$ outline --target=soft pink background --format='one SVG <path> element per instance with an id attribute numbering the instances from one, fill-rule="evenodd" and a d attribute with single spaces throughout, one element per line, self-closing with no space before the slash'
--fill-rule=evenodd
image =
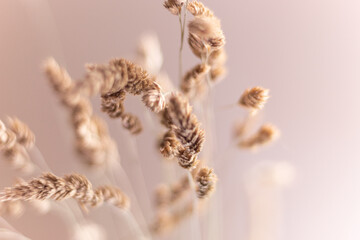
<path id="1" fill-rule="evenodd" d="M 272 97 L 265 109 L 263 119 L 277 125 L 282 131 L 281 139 L 271 147 L 263 150 L 255 155 L 233 149 L 226 157 L 219 157 L 215 160 L 225 162 L 227 167 L 218 172 L 223 216 L 223 239 L 246 239 L 246 202 L 244 198 L 242 174 L 259 160 L 287 160 L 297 168 L 297 180 L 283 195 L 284 213 L 283 239 L 300 240 L 308 239 L 345 240 L 359 239 L 360 235 L 360 179 L 359 175 L 360 107 L 359 83 L 360 71 L 360 2 L 355 0 L 267 0 L 213 1 L 207 0 L 206 4 L 213 9 L 222 22 L 227 41 L 229 76 L 214 89 L 218 141 L 220 152 L 228 149 L 232 123 L 245 112 L 237 108 L 227 109 L 222 107 L 237 101 L 242 91 L 249 86 L 261 85 L 270 89 Z M 132 56 L 136 48 L 136 42 L 143 32 L 151 30 L 159 35 L 165 59 L 164 67 L 174 80 L 177 75 L 177 56 L 179 41 L 179 31 L 178 20 L 164 9 L 161 1 L 103 0 L 52 1 L 38 0 L 1 0 L 0 5 L 0 117 L 16 115 L 29 124 L 36 134 L 38 145 L 51 167 L 59 175 L 74 171 L 84 172 L 72 150 L 72 135 L 67 123 L 67 113 L 60 107 L 41 70 L 41 63 L 49 56 L 54 56 L 76 78 L 81 77 L 84 71 L 83 65 L 87 62 L 104 62 L 113 57 Z M 66 239 L 65 227 L 56 216 L 42 217 L 26 214 L 21 220 L 10 220 L 21 232 L 34 239 Z M 139 144 L 146 146 L 140 155 L 141 162 L 149 193 L 161 179 L 158 160 L 153 149 L 153 137 L 150 131 L 145 131 L 138 139 Z M 112 135 L 119 140 L 120 150 L 126 151 L 126 133 L 110 121 Z M 1 187 L 11 184 L 15 172 L 9 172 L 7 164 L 1 164 Z M 131 172 L 131 160 L 127 165 L 137 193 L 144 194 L 142 185 L 137 181 L 136 174 Z M 185 69 L 193 65 L 197 61 L 186 48 L 185 55 Z M 144 109 L 138 99 L 130 102 L 139 114 Z M 101 215 L 101 222 L 107 222 L 106 214 L 96 209 L 94 216 Z M 149 211 L 149 201 L 142 201 L 143 207 Z M 151 220 L 152 212 L 148 211 L 147 218 Z M 98 100 L 94 98 L 95 106 L 99 106 Z"/>

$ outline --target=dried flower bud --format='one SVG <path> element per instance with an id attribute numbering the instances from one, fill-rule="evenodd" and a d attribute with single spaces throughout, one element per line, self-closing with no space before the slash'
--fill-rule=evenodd
<path id="1" fill-rule="evenodd" d="M 248 108 L 254 111 L 262 109 L 264 105 L 269 97 L 269 90 L 261 87 L 253 87 L 255 88 L 250 88 L 244 91 L 238 103 L 242 106 L 246 108 Z"/>

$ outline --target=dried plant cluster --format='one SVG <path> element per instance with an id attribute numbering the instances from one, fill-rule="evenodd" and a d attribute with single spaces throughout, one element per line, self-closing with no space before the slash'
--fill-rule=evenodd
<path id="1" fill-rule="evenodd" d="M 215 191 L 217 179 L 214 169 L 208 165 L 216 165 L 204 158 L 212 153 L 204 154 L 203 148 L 206 143 L 206 137 L 212 136 L 208 129 L 202 126 L 201 121 L 209 122 L 209 116 L 204 113 L 213 107 L 208 101 L 213 84 L 225 77 L 227 71 L 225 65 L 227 57 L 224 47 L 225 37 L 219 20 L 212 11 L 199 1 L 166 0 L 163 5 L 171 13 L 180 18 L 181 40 L 179 56 L 179 92 L 162 69 L 163 59 L 158 40 L 150 36 L 143 38 L 138 48 L 136 61 L 119 58 L 115 58 L 104 64 L 87 64 L 84 76 L 75 81 L 52 57 L 45 62 L 44 71 L 51 86 L 69 115 L 75 141 L 75 147 L 83 162 L 108 181 L 112 182 L 117 174 L 121 175 L 122 168 L 117 144 L 111 137 L 105 120 L 96 115 L 91 102 L 91 97 L 98 96 L 101 100 L 101 104 L 98 108 L 112 119 L 119 120 L 124 129 L 130 132 L 129 139 L 142 132 L 143 126 L 138 116 L 127 111 L 125 100 L 128 95 L 140 96 L 147 109 L 154 114 L 165 129 L 157 146 L 164 160 L 162 164 L 178 164 L 181 168 L 175 168 L 176 172 L 183 171 L 182 177 L 162 183 L 155 191 L 155 220 L 146 226 L 141 226 L 129 218 L 129 222 L 139 227 L 137 239 L 148 239 L 145 233 L 162 234 L 170 231 L 190 217 L 195 216 L 202 210 L 206 210 L 211 196 Z M 47 172 L 28 181 L 22 180 L 0 192 L 0 215 L 20 216 L 25 208 L 23 204 L 26 201 L 42 212 L 51 211 L 50 207 L 45 207 L 51 200 L 60 201 L 72 198 L 85 210 L 89 207 L 95 207 L 107 202 L 130 214 L 130 198 L 114 184 L 94 188 L 85 175 L 71 174 L 59 177 L 49 171 L 38 166 L 39 170 Z M 258 86 L 244 91 L 237 104 L 248 110 L 246 121 L 242 121 L 235 132 L 237 143 L 242 148 L 253 149 L 272 142 L 278 135 L 277 127 L 267 123 L 253 134 L 247 137 L 250 124 L 257 112 L 263 108 L 269 97 L 269 90 Z M 16 118 L 9 118 L 7 127 L 0 120 L 0 151 L 10 163 L 21 170 L 29 169 L 32 164 L 28 152 L 34 145 L 34 135 L 26 125 Z M 200 62 L 183 74 L 182 69 L 182 53 L 186 25 L 188 30 L 188 45 L 195 56 Z M 82 236 L 81 230 L 88 228 L 81 223 L 74 230 L 76 236 Z M 99 229 L 90 224 L 90 233 L 94 228 L 98 234 Z M 187 12 L 193 16 L 186 22 Z"/>
<path id="2" fill-rule="evenodd" d="M 100 118 L 93 114 L 93 110 L 90 101 L 87 97 L 81 95 L 77 90 L 74 82 L 65 69 L 61 68 L 55 60 L 51 58 L 45 62 L 45 71 L 50 83 L 62 102 L 65 108 L 69 111 L 74 132 L 76 139 L 75 145 L 77 150 L 87 164 L 92 166 L 95 165 L 102 165 L 116 160 L 118 155 L 116 145 L 110 136 L 107 129 L 106 123 Z"/>

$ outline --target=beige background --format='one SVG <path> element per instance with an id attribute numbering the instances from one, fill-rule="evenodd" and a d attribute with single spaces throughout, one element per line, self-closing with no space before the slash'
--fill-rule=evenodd
<path id="1" fill-rule="evenodd" d="M 286 160 L 293 164 L 298 172 L 296 182 L 283 194 L 284 218 L 281 239 L 301 240 L 322 239 L 331 240 L 360 239 L 359 155 L 360 117 L 359 109 L 360 17 L 359 13 L 360 5 L 357 0 L 261 0 L 219 1 L 209 0 L 205 2 L 221 19 L 227 42 L 229 75 L 224 82 L 214 88 L 218 143 L 220 153 L 228 149 L 232 123 L 240 116 L 245 116 L 242 109 L 222 107 L 237 101 L 242 91 L 249 86 L 261 85 L 270 89 L 272 97 L 265 109 L 262 119 L 275 123 L 282 131 L 281 139 L 271 147 L 253 154 L 232 149 L 225 154 L 217 154 L 216 161 L 226 165 L 218 171 L 222 213 L 223 239 L 246 239 L 247 229 L 247 216 L 243 185 L 243 173 L 257 162 L 264 160 Z M 151 30 L 159 35 L 165 59 L 164 69 L 176 80 L 179 37 L 178 20 L 162 8 L 162 1 L 148 0 L 137 1 L 127 0 L 98 1 L 92 0 L 63 1 L 49 0 L 0 0 L 0 116 L 15 115 L 27 122 L 36 133 L 38 145 L 54 172 L 60 175 L 71 171 L 86 172 L 78 162 L 72 151 L 72 135 L 67 123 L 67 115 L 59 105 L 41 72 L 41 64 L 46 57 L 53 56 L 76 78 L 81 77 L 84 71 L 83 64 L 87 62 L 104 62 L 113 57 L 132 56 L 135 51 L 137 40 L 143 32 Z M 26 214 L 21 220 L 9 220 L 23 233 L 34 239 L 66 239 L 65 225 L 54 214 L 44 218 L 33 214 Z M 152 144 L 154 139 L 150 131 L 146 131 L 137 139 L 144 149 L 140 154 L 140 160 L 149 193 L 161 181 L 159 161 Z M 125 153 L 123 157 L 138 195 L 147 195 L 129 158 Z M 114 122 L 107 121 L 111 124 L 112 135 L 118 139 L 121 152 L 126 151 L 128 142 L 126 133 L 118 128 Z M 15 173 L 10 171 L 8 165 L 1 163 L 1 187 L 10 184 Z M 195 64 L 196 60 L 186 48 L 185 55 L 185 69 Z M 151 219 L 152 213 L 149 209 L 149 201 L 142 198 L 141 203 L 145 210 L 147 219 Z M 103 223 L 107 221 L 106 210 L 95 210 L 91 217 L 100 216 Z M 144 109 L 137 99 L 128 103 L 139 113 Z M 93 99 L 97 107 L 99 99 Z"/>

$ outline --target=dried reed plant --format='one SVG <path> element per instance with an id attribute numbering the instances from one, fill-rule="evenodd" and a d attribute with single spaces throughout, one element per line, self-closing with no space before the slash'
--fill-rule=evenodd
<path id="1" fill-rule="evenodd" d="M 141 133 L 143 126 L 138 116 L 127 111 L 125 101 L 128 95 L 141 96 L 141 100 L 148 109 L 147 114 L 153 113 L 159 116 L 159 121 L 166 129 L 157 146 L 164 159 L 173 159 L 165 164 L 178 163 L 182 168 L 176 168 L 175 173 L 186 171 L 180 178 L 162 183 L 155 191 L 155 220 L 151 225 L 152 234 L 159 234 L 169 232 L 190 217 L 198 218 L 200 212 L 209 202 L 210 196 L 214 193 L 217 182 L 216 171 L 209 166 L 217 166 L 213 161 L 209 161 L 206 157 L 213 158 L 211 149 L 203 149 L 205 142 L 205 133 L 210 142 L 214 137 L 211 126 L 213 106 L 210 94 L 212 85 L 224 78 L 227 72 L 226 63 L 225 38 L 219 18 L 207 7 L 199 1 L 179 0 L 166 0 L 163 5 L 171 13 L 178 16 L 180 25 L 179 72 L 180 94 L 162 68 L 163 60 L 158 39 L 150 35 L 142 38 L 138 47 L 136 62 L 121 58 L 115 58 L 104 64 L 87 64 L 84 76 L 77 81 L 73 81 L 67 71 L 51 58 L 46 61 L 44 71 L 55 92 L 70 116 L 71 123 L 75 137 L 75 148 L 86 164 L 92 166 L 111 166 L 100 176 L 109 182 L 116 181 L 121 177 L 127 180 L 119 161 L 120 156 L 115 142 L 110 135 L 105 121 L 96 115 L 89 98 L 97 94 L 101 99 L 101 110 L 113 119 L 119 119 L 122 127 L 134 135 Z M 19 181 L 13 187 L 9 187 L 0 192 L 0 214 L 16 215 L 22 213 L 24 200 L 46 212 L 48 200 L 60 201 L 72 198 L 85 210 L 89 207 L 95 207 L 107 202 L 123 210 L 129 210 L 130 200 L 120 189 L 112 185 L 101 186 L 94 189 L 86 176 L 75 174 L 58 177 L 50 171 L 28 181 Z M 269 96 L 269 91 L 259 86 L 245 90 L 237 104 L 250 110 L 246 119 L 235 133 L 237 143 L 241 148 L 254 149 L 275 140 L 279 131 L 273 125 L 265 124 L 251 137 L 246 136 L 256 112 L 263 108 Z M 0 120 L 0 151 L 8 158 L 12 164 L 22 168 L 30 161 L 27 152 L 34 144 L 34 135 L 24 123 L 15 118 L 9 120 L 8 128 Z M 182 52 L 186 26 L 188 30 L 188 41 L 191 51 L 200 61 L 183 75 L 182 68 Z M 75 238 L 87 239 L 82 234 L 85 228 L 102 239 L 103 237 L 96 225 L 87 225 L 83 221 L 76 226 Z M 131 211 L 122 211 L 128 214 L 125 219 L 131 223 L 137 239 L 145 239 L 146 227 L 137 226 L 139 219 L 132 219 Z M 192 14 L 192 20 L 186 21 L 187 13 Z M 149 121 L 153 120 L 151 115 L 145 115 Z M 129 141 L 135 140 L 135 136 L 131 136 Z M 161 131 L 153 125 L 154 131 Z M 194 102 L 194 108 L 189 104 Z M 209 144 L 209 148 L 215 147 Z"/>

